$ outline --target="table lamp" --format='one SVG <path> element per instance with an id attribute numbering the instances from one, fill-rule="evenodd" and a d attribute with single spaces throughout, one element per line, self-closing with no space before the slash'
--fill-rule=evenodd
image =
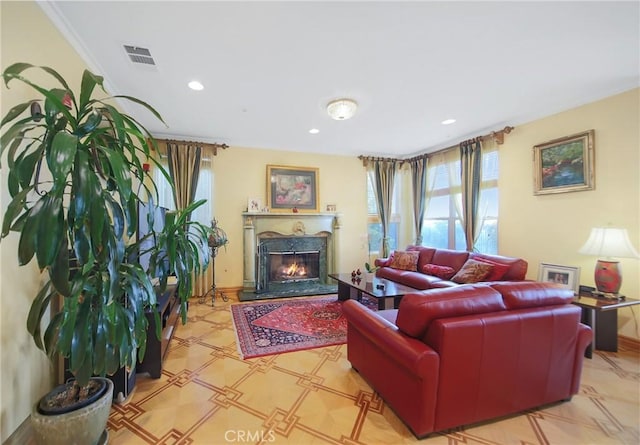
<path id="1" fill-rule="evenodd" d="M 618 261 L 612 257 L 621 258 L 640 258 L 640 256 L 631 243 L 626 229 L 609 227 L 605 228 L 592 228 L 589 238 L 578 252 L 582 254 L 597 256 L 599 257 L 596 264 L 594 276 L 596 286 L 598 293 L 617 297 L 619 292 L 622 280 L 621 270 Z"/>

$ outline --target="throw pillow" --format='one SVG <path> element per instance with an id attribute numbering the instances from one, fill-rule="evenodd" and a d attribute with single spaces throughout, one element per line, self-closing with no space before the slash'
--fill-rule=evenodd
<path id="1" fill-rule="evenodd" d="M 485 277 L 484 281 L 500 281 L 504 277 L 511 267 L 509 265 L 495 262 L 481 257 L 475 257 L 474 260 L 482 262 L 493 265 L 493 269 L 491 273 L 486 277 Z"/>
<path id="2" fill-rule="evenodd" d="M 484 280 L 492 271 L 494 266 L 490 264 L 478 261 L 472 259 L 468 259 L 459 271 L 455 274 L 451 280 L 457 283 L 462 284 L 475 283 Z"/>
<path id="3" fill-rule="evenodd" d="M 451 267 L 432 264 L 426 264 L 422 269 L 423 273 L 441 278 L 445 280 L 449 280 L 455 273 L 455 269 Z"/>
<path id="4" fill-rule="evenodd" d="M 395 251 L 392 256 L 391 264 L 388 266 L 396 269 L 412 271 L 417 271 L 417 264 L 419 256 L 419 252 L 415 251 Z"/>

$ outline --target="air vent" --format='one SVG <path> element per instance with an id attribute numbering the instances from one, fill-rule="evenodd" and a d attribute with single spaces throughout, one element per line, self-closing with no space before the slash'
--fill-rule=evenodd
<path id="1" fill-rule="evenodd" d="M 127 45 L 123 45 L 127 54 L 132 62 L 142 64 L 151 65 L 155 66 L 155 62 L 151 56 L 149 49 L 145 48 Z"/>

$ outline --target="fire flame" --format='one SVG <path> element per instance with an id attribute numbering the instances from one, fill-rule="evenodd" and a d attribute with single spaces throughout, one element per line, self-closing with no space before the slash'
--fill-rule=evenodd
<path id="1" fill-rule="evenodd" d="M 295 262 L 285 270 L 284 274 L 287 276 L 304 276 L 307 274 L 305 266 L 296 262 Z"/>

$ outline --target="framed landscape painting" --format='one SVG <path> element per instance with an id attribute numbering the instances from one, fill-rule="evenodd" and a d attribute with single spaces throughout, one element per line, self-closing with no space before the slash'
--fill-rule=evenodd
<path id="1" fill-rule="evenodd" d="M 272 211 L 289 212 L 305 211 L 310 212 L 319 212 L 318 179 L 318 169 L 314 168 L 267 165 L 267 201 Z"/>
<path id="2" fill-rule="evenodd" d="M 590 190 L 594 189 L 594 129 L 585 132 L 557 139 L 534 146 L 534 194 L 537 195 Z"/>

